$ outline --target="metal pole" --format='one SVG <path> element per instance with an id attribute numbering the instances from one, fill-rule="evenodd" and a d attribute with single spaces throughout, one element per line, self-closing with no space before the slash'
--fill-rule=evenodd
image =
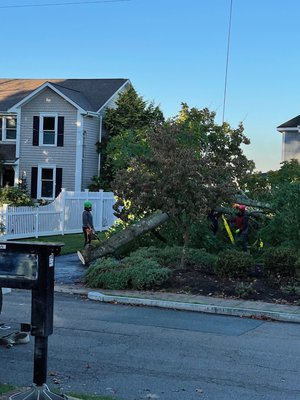
<path id="1" fill-rule="evenodd" d="M 34 362 L 33 381 L 37 386 L 41 386 L 46 383 L 47 379 L 47 366 L 48 344 L 48 337 L 42 337 L 36 336 L 35 339 L 34 358 Z"/>

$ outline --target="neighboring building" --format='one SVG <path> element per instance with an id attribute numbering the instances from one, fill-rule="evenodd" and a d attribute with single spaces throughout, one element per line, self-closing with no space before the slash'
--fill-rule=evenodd
<path id="1" fill-rule="evenodd" d="M 300 114 L 298 116 L 278 126 L 277 129 L 282 135 L 282 161 L 288 161 L 292 159 L 296 159 L 296 160 L 300 161 Z"/>
<path id="2" fill-rule="evenodd" d="M 32 198 L 49 200 L 55 198 L 60 192 L 62 187 L 72 191 L 81 191 L 88 187 L 91 177 L 100 173 L 100 156 L 96 150 L 96 144 L 104 134 L 102 126 L 102 117 L 108 107 L 113 107 L 120 93 L 131 85 L 128 79 L 55 79 L 48 80 L 34 79 L 0 79 L 0 153 L 2 168 L 0 175 L 0 186 L 15 185 L 25 179 L 27 188 Z"/>

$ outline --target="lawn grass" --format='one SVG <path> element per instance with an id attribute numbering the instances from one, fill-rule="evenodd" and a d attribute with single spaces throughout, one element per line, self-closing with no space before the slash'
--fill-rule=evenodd
<path id="1" fill-rule="evenodd" d="M 22 241 L 41 242 L 46 242 L 63 243 L 64 246 L 61 249 L 61 255 L 75 253 L 79 250 L 83 248 L 83 244 L 84 240 L 83 233 L 76 234 L 55 235 L 51 236 L 45 236 L 37 238 L 31 238 L 22 240 Z M 100 232 L 102 233 L 97 234 L 100 240 L 103 240 L 105 237 L 105 232 Z M 93 245 L 96 245 L 100 243 L 99 241 L 92 241 Z"/>
<path id="2" fill-rule="evenodd" d="M 16 387 L 12 385 L 8 384 L 4 384 L 0 383 L 0 395 L 13 391 L 13 390 L 17 388 Z"/>

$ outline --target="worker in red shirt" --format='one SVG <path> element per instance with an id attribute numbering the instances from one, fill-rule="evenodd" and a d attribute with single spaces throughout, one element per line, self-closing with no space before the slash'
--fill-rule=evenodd
<path id="1" fill-rule="evenodd" d="M 245 205 L 239 205 L 235 208 L 237 208 L 237 214 L 234 221 L 236 238 L 236 243 L 241 246 L 243 251 L 247 252 L 248 232 L 248 226 L 249 218 L 247 214 Z"/>

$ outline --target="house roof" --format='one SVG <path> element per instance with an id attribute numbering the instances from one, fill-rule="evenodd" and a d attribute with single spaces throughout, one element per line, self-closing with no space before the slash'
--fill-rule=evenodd
<path id="1" fill-rule="evenodd" d="M 297 128 L 300 124 L 300 115 L 298 115 L 298 116 L 282 124 L 277 127 L 278 131 L 279 129 L 290 128 Z"/>
<path id="2" fill-rule="evenodd" d="M 129 81 L 126 79 L 0 79 L 0 111 L 5 112 L 23 100 L 33 92 L 43 85 L 48 82 L 66 97 L 83 109 L 89 111 L 96 112 L 120 89 Z"/>

